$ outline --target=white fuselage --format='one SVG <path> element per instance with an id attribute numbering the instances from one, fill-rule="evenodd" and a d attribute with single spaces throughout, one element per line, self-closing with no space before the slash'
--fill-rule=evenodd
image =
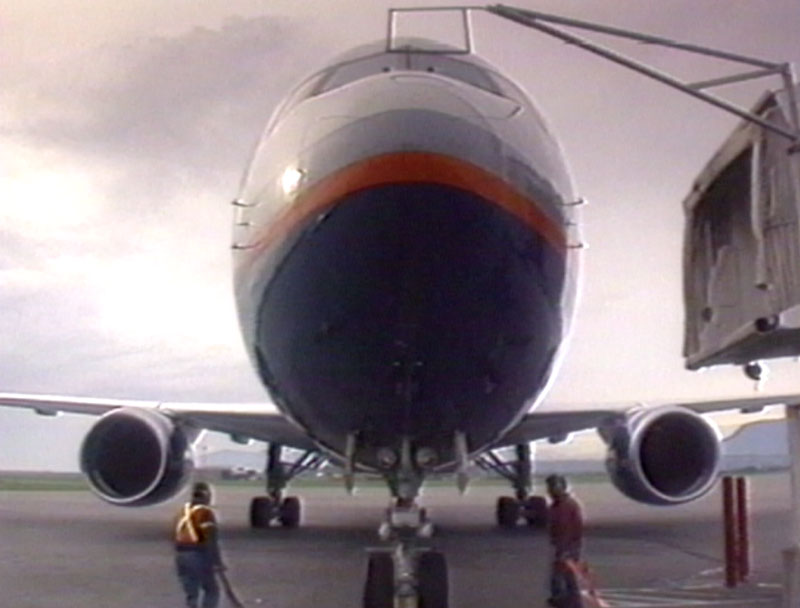
<path id="1" fill-rule="evenodd" d="M 453 434 L 465 433 L 470 451 L 482 449 L 500 437 L 545 394 L 568 330 L 576 289 L 576 261 L 570 247 L 574 193 L 557 144 L 527 97 L 515 85 L 472 56 L 361 49 L 304 81 L 276 112 L 258 146 L 238 198 L 234 233 L 236 292 L 243 335 L 252 360 L 276 404 L 324 447 L 342 455 L 349 436 L 358 437 L 358 460 L 367 466 L 378 463 L 378 454 L 397 453 L 404 439 L 418 451 L 426 447 L 437 465 L 453 461 Z"/>

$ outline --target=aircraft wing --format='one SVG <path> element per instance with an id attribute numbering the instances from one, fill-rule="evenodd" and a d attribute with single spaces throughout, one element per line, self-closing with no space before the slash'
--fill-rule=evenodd
<path id="1" fill-rule="evenodd" d="M 13 407 L 30 409 L 41 415 L 56 415 L 60 413 L 73 413 L 99 416 L 118 408 L 148 409 L 158 411 L 178 421 L 196 428 L 216 431 L 234 436 L 281 444 L 290 447 L 306 450 L 318 449 L 312 440 L 301 430 L 266 404 L 202 403 L 187 403 L 87 398 L 28 394 L 0 393 L 0 407 Z"/>
<path id="2" fill-rule="evenodd" d="M 614 422 L 633 410 L 648 406 L 640 404 L 622 404 L 606 406 L 602 409 L 574 409 L 562 411 L 534 412 L 528 414 L 493 447 L 501 447 L 544 439 L 560 440 L 571 433 L 597 428 Z M 653 406 L 671 405 L 688 409 L 700 414 L 729 410 L 739 410 L 743 413 L 755 413 L 768 406 L 783 405 L 800 405 L 800 394 L 742 398 L 736 398 L 694 402 L 658 403 Z"/>

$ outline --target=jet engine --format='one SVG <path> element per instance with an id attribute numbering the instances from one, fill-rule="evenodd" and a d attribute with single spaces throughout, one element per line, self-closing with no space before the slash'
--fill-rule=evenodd
<path id="1" fill-rule="evenodd" d="M 703 417 L 685 408 L 671 405 L 649 409 L 642 409 L 600 429 L 600 433 L 609 448 L 605 466 L 614 485 L 625 495 L 640 502 L 656 505 L 669 505 L 680 504 L 700 498 L 712 488 L 717 478 L 720 460 L 720 436 L 718 430 Z"/>
<path id="2" fill-rule="evenodd" d="M 184 431 L 169 418 L 159 412 L 121 408 L 107 413 L 96 422 L 83 441 L 80 453 L 81 470 L 87 477 L 91 487 L 103 500 L 119 506 L 144 506 L 167 500 L 178 492 L 189 478 L 193 466 L 189 441 Z"/>

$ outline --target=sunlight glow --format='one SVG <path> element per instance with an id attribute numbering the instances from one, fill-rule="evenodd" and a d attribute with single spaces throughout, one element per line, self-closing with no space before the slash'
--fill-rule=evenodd
<path id="1" fill-rule="evenodd" d="M 35 153 L 26 147 L 3 141 L 2 146 L 9 151 L 0 167 L 0 189 L 3 193 L 3 203 L 0 207 L 0 223 L 30 229 L 34 235 L 43 235 L 55 231 L 73 229 L 94 219 L 102 209 L 102 197 L 99 196 L 90 173 L 46 152 Z"/>
<path id="2" fill-rule="evenodd" d="M 231 294 L 214 283 L 196 280 L 197 268 L 190 272 L 180 260 L 173 263 L 154 252 L 152 254 L 131 256 L 114 261 L 101 269 L 103 276 L 97 282 L 104 287 L 97 295 L 101 327 L 119 336 L 129 344 L 145 346 L 174 344 L 179 350 L 213 348 L 239 343 L 238 329 Z"/>
<path id="3" fill-rule="evenodd" d="M 295 193 L 299 187 L 305 175 L 303 171 L 295 167 L 288 167 L 281 176 L 281 183 L 282 189 L 285 195 L 289 196 Z"/>

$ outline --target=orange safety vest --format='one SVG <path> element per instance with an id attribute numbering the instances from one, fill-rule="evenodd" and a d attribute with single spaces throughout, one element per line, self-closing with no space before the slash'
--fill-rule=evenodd
<path id="1" fill-rule="evenodd" d="M 206 505 L 199 504 L 186 503 L 179 513 L 175 524 L 174 535 L 175 543 L 180 546 L 203 545 L 209 540 L 209 530 L 216 526 L 216 520 L 212 509 Z"/>

